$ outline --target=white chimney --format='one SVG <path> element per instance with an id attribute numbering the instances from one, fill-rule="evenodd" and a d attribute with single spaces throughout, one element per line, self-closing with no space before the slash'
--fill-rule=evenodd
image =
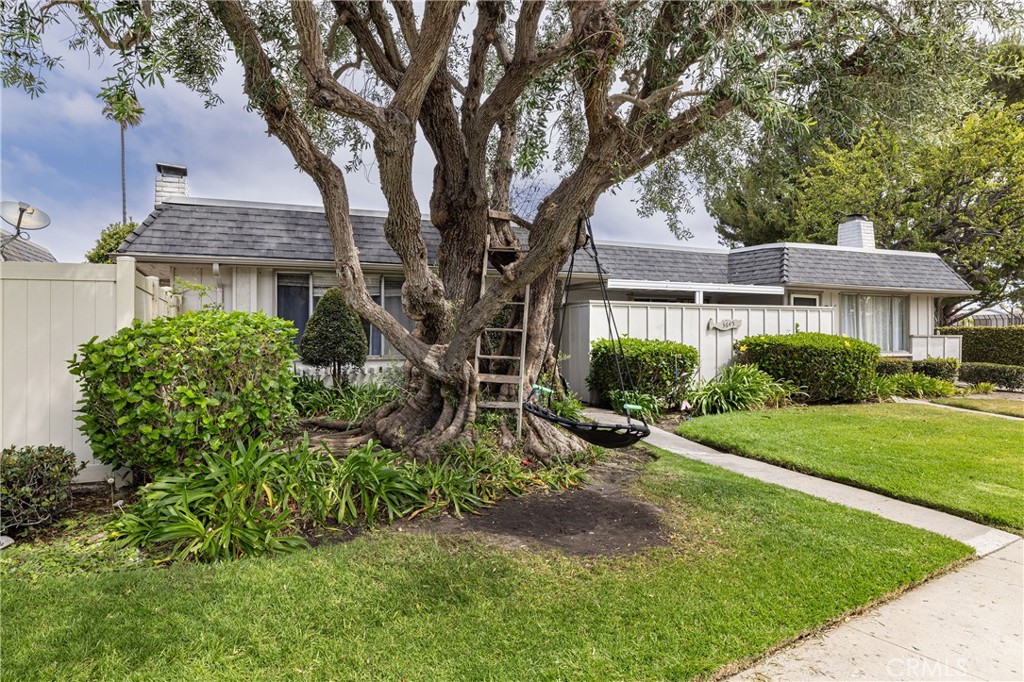
<path id="1" fill-rule="evenodd" d="M 155 184 L 155 204 L 159 205 L 171 197 L 189 197 L 189 191 L 187 179 L 187 168 L 183 166 L 160 163 L 156 163 L 157 174 Z"/>
<path id="2" fill-rule="evenodd" d="M 838 225 L 838 234 L 837 245 L 843 247 L 851 247 L 869 249 L 875 249 L 875 239 L 873 223 L 865 216 L 861 214 L 850 214 Z"/>

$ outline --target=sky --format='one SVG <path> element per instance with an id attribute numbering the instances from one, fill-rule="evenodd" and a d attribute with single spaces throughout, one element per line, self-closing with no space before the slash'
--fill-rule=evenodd
<path id="1" fill-rule="evenodd" d="M 51 250 L 60 262 L 81 262 L 104 226 L 121 219 L 120 150 L 118 125 L 102 116 L 102 106 L 96 96 L 103 78 L 111 72 L 110 64 L 93 55 L 59 49 L 64 65 L 47 75 L 47 91 L 33 100 L 20 90 L 4 89 L 0 95 L 0 193 L 3 201 L 24 201 L 44 211 L 53 219 L 49 228 L 31 234 L 33 241 Z M 284 145 L 268 135 L 259 115 L 246 111 L 240 67 L 230 62 L 217 89 L 225 103 L 205 109 L 201 97 L 168 79 L 166 84 L 138 92 L 146 112 L 140 125 L 126 132 L 128 215 L 141 223 L 152 209 L 156 162 L 187 166 L 190 194 L 196 197 L 320 205 L 320 196 L 310 178 L 297 171 Z M 599 200 L 593 222 L 597 239 L 666 244 L 681 244 L 667 228 L 664 217 L 640 218 L 635 209 L 636 188 L 628 183 L 617 195 L 607 194 Z M 347 175 L 351 206 L 363 209 L 386 209 L 373 166 Z M 710 219 L 699 197 L 694 197 L 695 212 L 683 220 L 695 236 L 684 244 L 709 248 L 719 244 Z M 420 144 L 415 157 L 414 183 L 423 210 L 428 207 L 433 163 L 428 146 Z M 340 166 L 348 160 L 344 150 L 336 157 Z"/>

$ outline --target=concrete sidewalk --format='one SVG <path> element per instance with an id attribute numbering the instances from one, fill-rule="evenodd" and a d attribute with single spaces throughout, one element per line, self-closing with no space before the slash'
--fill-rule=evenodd
<path id="1" fill-rule="evenodd" d="M 738 682 L 817 680 L 967 680 L 1024 681 L 1024 585 L 1024 541 L 1018 541 L 954 572 L 946 574 L 894 600 L 823 633 L 795 643 L 729 679 Z"/>
<path id="2" fill-rule="evenodd" d="M 794 680 L 1024 680 L 1024 542 L 1019 536 L 940 512 L 761 462 L 720 452 L 651 426 L 652 433 L 644 442 L 671 452 L 755 478 L 950 537 L 970 545 L 983 558 L 825 632 L 789 646 L 730 679 L 739 681 Z M 609 419 L 611 412 L 588 409 L 594 418 Z"/>

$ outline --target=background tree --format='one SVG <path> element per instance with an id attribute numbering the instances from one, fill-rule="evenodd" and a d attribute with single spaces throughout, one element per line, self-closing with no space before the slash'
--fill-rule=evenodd
<path id="1" fill-rule="evenodd" d="M 299 354 L 301 361 L 312 366 L 330 368 L 334 387 L 347 385 L 346 369 L 353 367 L 363 367 L 368 353 L 367 333 L 360 318 L 345 302 L 344 296 L 340 289 L 333 288 L 325 292 L 316 306 L 305 328 L 299 344 Z"/>
<path id="2" fill-rule="evenodd" d="M 134 219 L 119 223 L 112 223 L 103 229 L 94 247 L 85 254 L 86 261 L 92 263 L 110 263 L 110 256 L 138 226 Z"/>
<path id="3" fill-rule="evenodd" d="M 875 129 L 880 121 L 869 112 L 856 112 L 849 120 L 837 121 L 833 112 L 814 110 L 813 103 L 794 120 L 799 124 L 766 128 L 745 124 L 743 138 L 746 142 L 741 153 L 719 159 L 712 172 L 704 175 L 702 188 L 708 213 L 716 220 L 715 228 L 722 242 L 731 246 L 747 246 L 793 239 L 793 229 L 798 205 L 799 181 L 815 153 L 827 143 L 848 150 L 859 138 Z M 1024 100 L 1024 80 L 1021 69 L 1024 64 L 1024 49 L 1017 39 L 995 43 L 986 51 L 992 70 L 983 85 L 969 98 L 954 98 L 945 108 L 929 108 L 918 115 L 886 116 L 884 122 L 887 130 L 908 143 L 938 135 L 974 112 L 987 108 L 994 100 L 1012 104 Z"/>
<path id="4" fill-rule="evenodd" d="M 126 182 L 126 130 L 129 126 L 134 127 L 140 124 L 144 113 L 143 107 L 139 104 L 134 92 L 121 89 L 112 98 L 108 99 L 103 111 L 104 116 L 118 123 L 120 131 L 120 158 L 122 209 L 122 224 L 128 223 L 127 213 Z"/>
<path id="5" fill-rule="evenodd" d="M 1024 103 L 1007 107 L 999 106 L 974 114 L 933 141 L 902 142 L 896 134 L 883 130 L 865 136 L 849 150 L 829 143 L 818 153 L 801 180 L 796 215 L 787 239 L 835 244 L 838 222 L 845 213 L 862 213 L 873 218 L 878 247 L 937 253 L 980 294 L 970 299 L 948 302 L 944 307 L 944 323 L 951 323 L 978 309 L 999 303 L 1018 291 L 1024 278 Z"/>
<path id="6" fill-rule="evenodd" d="M 685 231 L 673 218 L 685 205 L 685 169 L 700 171 L 716 154 L 700 143 L 741 119 L 768 130 L 799 120 L 804 111 L 819 111 L 830 125 L 884 115 L 893 119 L 962 106 L 985 76 L 985 48 L 968 27 L 984 23 L 998 33 L 1020 22 L 1019 6 L 1006 0 L 753 1 L 619 2 L 570 0 L 564 3 L 430 2 L 418 13 L 412 2 L 237 2 L 119 2 L 101 10 L 87 2 L 19 2 L 3 15 L 2 60 L 5 83 L 41 90 L 40 68 L 53 63 L 38 35 L 65 10 L 77 26 L 72 44 L 114 50 L 124 87 L 156 79 L 165 71 L 210 99 L 227 50 L 242 64 L 250 104 L 321 192 L 342 292 L 352 309 L 380 330 L 409 361 L 409 398 L 370 415 L 365 425 L 389 446 L 430 457 L 438 444 L 460 437 L 475 415 L 479 381 L 472 360 L 477 338 L 499 310 L 531 284 L 526 374 L 534 379 L 551 360 L 548 339 L 557 273 L 575 247 L 577 220 L 591 214 L 600 195 L 631 178 L 644 190 L 640 210 L 665 210 L 678 233 Z M 388 211 L 383 233 L 404 269 L 403 311 L 418 327 L 411 333 L 368 294 L 352 233 L 345 173 L 332 156 L 339 146 L 372 151 Z M 515 247 L 519 241 L 507 217 L 513 180 L 549 169 L 558 177 L 533 213 L 516 221 L 527 233 L 523 253 L 482 294 L 480 280 L 486 238 Z M 429 262 L 421 228 L 421 200 L 413 193 L 412 161 L 419 134 L 427 141 L 436 164 L 428 212 L 440 239 L 436 271 Z M 544 422 L 530 419 L 526 431 L 526 451 L 543 457 L 579 444 Z"/>

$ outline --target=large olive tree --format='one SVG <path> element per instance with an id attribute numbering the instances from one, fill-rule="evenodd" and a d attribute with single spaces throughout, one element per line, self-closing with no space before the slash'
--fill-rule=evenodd
<path id="1" fill-rule="evenodd" d="M 590 214 L 601 194 L 633 178 L 644 188 L 641 211 L 679 209 L 684 171 L 715 155 L 712 139 L 738 117 L 767 128 L 794 121 L 811 101 L 841 122 L 846 113 L 904 115 L 942 105 L 980 62 L 981 48 L 968 27 L 983 22 L 999 30 L 1017 14 L 1013 3 L 997 0 L 835 0 L 691 0 L 687 2 L 572 0 L 564 2 L 408 2 L 304 1 L 118 2 L 108 8 L 79 0 L 18 3 L 4 16 L 4 82 L 39 92 L 43 67 L 54 64 L 36 37 L 62 12 L 78 29 L 72 43 L 116 53 L 120 75 L 104 85 L 103 95 L 168 74 L 210 98 L 227 54 L 240 61 L 251 106 L 319 189 L 333 241 L 336 270 L 345 299 L 410 361 L 410 397 L 374 413 L 365 425 L 389 445 L 424 455 L 458 436 L 475 417 L 479 381 L 472 362 L 478 336 L 505 304 L 531 284 L 527 374 L 535 378 L 550 359 L 547 331 L 552 323 L 556 275 L 577 244 L 577 220 Z M 334 156 L 341 144 L 358 152 L 371 147 L 388 211 L 383 233 L 404 268 L 403 310 L 418 326 L 410 333 L 367 292 L 352 231 L 345 171 Z M 525 236 L 524 253 L 482 294 L 479 277 L 486 237 L 511 246 L 518 242 L 516 224 Z M 558 174 L 532 216 L 509 214 L 514 179 L 543 170 Z M 426 203 L 413 192 L 413 155 L 420 137 L 428 143 L 435 161 L 433 189 Z M 543 423 L 528 423 L 527 448 L 536 455 L 573 448 L 575 441 Z M 425 206 L 440 237 L 437 268 L 430 265 L 420 222 Z"/>

